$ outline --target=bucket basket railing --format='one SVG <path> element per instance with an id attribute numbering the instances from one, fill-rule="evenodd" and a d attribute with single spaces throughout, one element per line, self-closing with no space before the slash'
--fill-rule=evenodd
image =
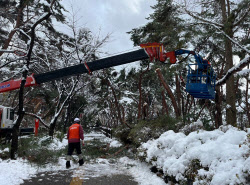
<path id="1" fill-rule="evenodd" d="M 215 87 L 216 75 L 213 70 L 210 64 L 203 64 L 198 66 L 197 62 L 196 64 L 189 64 L 188 67 L 188 71 L 186 87 L 186 91 L 196 98 L 209 99 L 214 99 L 215 97 Z"/>

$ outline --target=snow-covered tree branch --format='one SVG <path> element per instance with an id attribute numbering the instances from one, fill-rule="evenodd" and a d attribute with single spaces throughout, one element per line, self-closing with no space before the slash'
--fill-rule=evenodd
<path id="1" fill-rule="evenodd" d="M 235 74 L 236 73 L 240 71 L 244 68 L 250 64 L 250 56 L 248 55 L 241 61 L 240 62 L 240 63 L 227 71 L 226 75 L 224 75 L 221 79 L 216 82 L 216 86 L 220 86 L 226 83 L 226 81 L 230 76 Z M 245 72 L 245 76 L 247 74 L 250 74 L 250 71 L 248 70 L 246 70 Z"/>

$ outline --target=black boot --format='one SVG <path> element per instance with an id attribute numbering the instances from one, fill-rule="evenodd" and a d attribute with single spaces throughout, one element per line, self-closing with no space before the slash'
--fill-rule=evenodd
<path id="1" fill-rule="evenodd" d="M 71 161 L 67 161 L 66 163 L 66 167 L 67 169 L 71 167 L 70 162 Z"/>
<path id="2" fill-rule="evenodd" d="M 84 163 L 83 159 L 80 159 L 79 161 L 79 165 L 82 166 Z"/>

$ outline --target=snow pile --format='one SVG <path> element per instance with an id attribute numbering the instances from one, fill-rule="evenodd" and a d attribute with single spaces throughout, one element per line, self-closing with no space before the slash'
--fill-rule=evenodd
<path id="1" fill-rule="evenodd" d="M 192 132 L 192 131 L 196 131 L 202 129 L 203 128 L 203 124 L 201 120 L 199 120 L 197 121 L 192 123 L 188 125 L 185 125 L 180 131 L 186 134 Z"/>
<path id="2" fill-rule="evenodd" d="M 112 140 L 110 144 L 110 147 L 117 148 L 117 147 L 121 147 L 122 145 L 119 141 L 115 140 Z"/>
<path id="3" fill-rule="evenodd" d="M 5 148 L 4 150 L 0 150 L 0 153 L 9 152 L 9 148 Z"/>
<path id="4" fill-rule="evenodd" d="M 23 179 L 28 179 L 35 175 L 37 173 L 37 169 L 31 166 L 27 161 L 22 159 L 14 160 L 1 160 L 0 158 L 0 185 L 8 185 L 6 184 L 16 185 L 20 184 L 24 182 Z"/>
<path id="5" fill-rule="evenodd" d="M 145 158 L 146 161 L 151 163 L 158 168 L 163 169 L 164 175 L 173 176 L 178 181 L 187 181 L 186 177 L 194 172 L 192 166 L 196 165 L 198 169 L 197 174 L 194 174 L 195 178 L 195 184 L 235 184 L 246 183 L 246 177 L 250 175 L 249 141 L 247 141 L 250 133 L 249 132 L 240 131 L 233 127 L 221 127 L 220 129 L 212 131 L 205 131 L 201 130 L 196 132 L 192 132 L 187 136 L 182 133 L 175 133 L 172 131 L 168 131 L 161 135 L 158 139 L 149 141 L 141 145 L 139 156 Z"/>
<path id="6" fill-rule="evenodd" d="M 63 149 L 68 146 L 68 140 L 65 138 L 61 139 L 63 140 L 61 141 L 57 138 L 53 138 L 52 142 L 48 147 L 48 149 L 53 150 L 59 150 Z"/>
<path id="7" fill-rule="evenodd" d="M 123 146 L 122 145 L 119 141 L 114 138 L 111 139 L 111 138 L 106 137 L 103 133 L 91 132 L 92 133 L 85 134 L 84 142 L 85 141 L 90 141 L 94 139 L 99 139 L 104 143 L 110 144 L 110 147 L 115 147 L 113 148 L 119 147 Z"/>
<path id="8" fill-rule="evenodd" d="M 103 134 L 99 132 L 100 133 L 95 132 L 92 132 L 84 134 L 84 141 L 90 141 L 96 139 L 102 139 L 107 137 Z"/>
<path id="9" fill-rule="evenodd" d="M 142 185 L 166 185 L 166 184 L 163 179 L 162 179 L 155 174 L 149 171 L 150 167 L 148 164 L 144 163 L 134 160 L 130 159 L 127 157 L 123 157 L 119 159 L 119 166 L 122 167 L 125 172 L 127 171 L 128 174 L 132 175 L 137 182 Z"/>

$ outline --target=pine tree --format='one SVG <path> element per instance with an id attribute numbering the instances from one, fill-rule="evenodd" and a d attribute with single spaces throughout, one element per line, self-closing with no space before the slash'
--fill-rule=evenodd
<path id="1" fill-rule="evenodd" d="M 235 45 L 236 42 L 231 41 L 236 39 L 241 42 L 248 33 L 243 31 L 239 36 L 238 32 L 244 30 L 246 22 L 249 16 L 249 1 L 245 0 L 239 1 L 238 2 L 232 1 L 220 0 L 218 1 L 205 1 L 201 3 L 196 3 L 195 6 L 199 6 L 201 11 L 192 12 L 188 9 L 193 7 L 190 5 L 186 4 L 185 10 L 190 16 L 194 18 L 192 22 L 199 26 L 202 34 L 200 35 L 204 38 L 204 34 L 206 34 L 207 38 L 205 41 L 205 45 L 209 46 L 207 49 L 211 55 L 210 57 L 214 59 L 217 58 L 216 61 L 220 61 L 220 66 L 217 71 L 220 77 L 232 68 L 234 67 L 233 59 L 233 55 L 237 53 L 234 51 L 237 51 L 243 55 L 247 51 L 243 49 L 239 50 L 238 45 Z M 237 114 L 236 109 L 236 83 L 235 79 L 233 75 L 232 75 L 226 79 L 226 120 L 228 124 L 235 126 L 237 125 L 236 114 Z M 217 95 L 220 94 L 219 87 L 217 87 Z"/>

